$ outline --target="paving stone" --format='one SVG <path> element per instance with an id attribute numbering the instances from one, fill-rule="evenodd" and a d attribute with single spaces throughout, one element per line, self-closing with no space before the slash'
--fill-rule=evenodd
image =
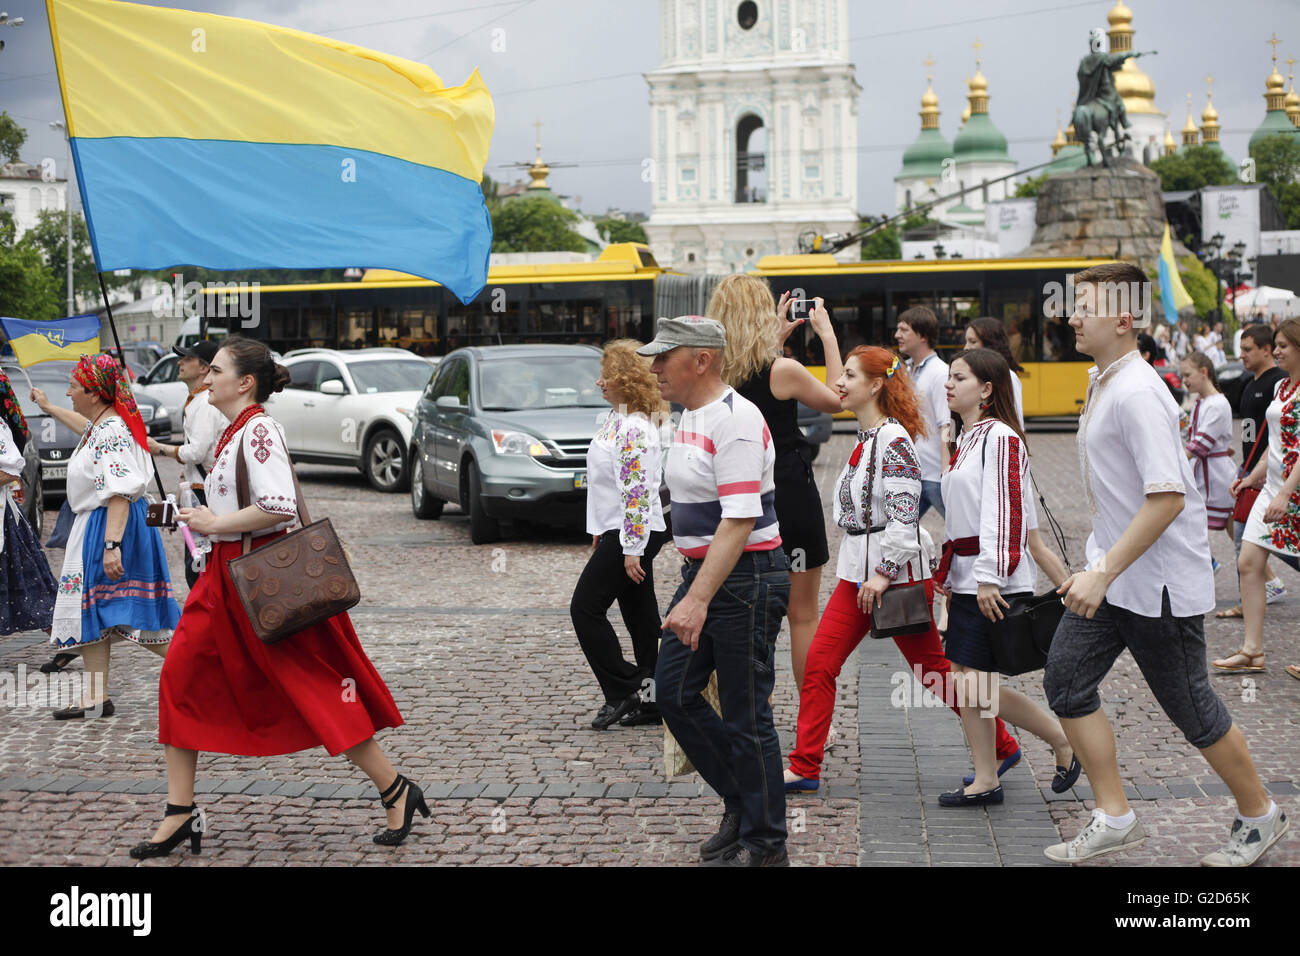
<path id="1" fill-rule="evenodd" d="M 329 799 L 339 788 L 339 784 L 320 783 L 312 786 L 302 794 L 312 800 Z"/>
<path id="2" fill-rule="evenodd" d="M 450 794 L 450 798 L 455 799 L 473 799 L 479 797 L 487 785 L 479 783 L 463 783 L 457 785 Z"/>
<path id="3" fill-rule="evenodd" d="M 1287 781 L 1275 782 L 1266 784 L 1266 788 L 1273 796 L 1295 794 L 1300 793 L 1300 787 L 1295 782 Z"/>
<path id="4" fill-rule="evenodd" d="M 230 780 L 222 781 L 214 792 L 225 794 L 234 794 L 243 792 L 255 782 L 248 778 L 241 778 Z"/>
<path id="5" fill-rule="evenodd" d="M 257 796 L 271 794 L 275 792 L 281 784 L 275 781 L 257 780 L 244 789 L 243 793 L 246 795 L 255 795 Z"/>
<path id="6" fill-rule="evenodd" d="M 1231 790 L 1223 783 L 1219 781 L 1212 781 L 1201 784 L 1201 788 L 1207 796 L 1216 797 L 1225 797 L 1232 796 Z"/>
<path id="7" fill-rule="evenodd" d="M 331 799 L 342 800 L 358 799 L 366 797 L 376 792 L 372 785 L 353 784 L 340 786 L 332 795 Z"/>
<path id="8" fill-rule="evenodd" d="M 512 796 L 517 798 L 522 797 L 535 798 L 541 796 L 548 786 L 544 784 L 526 783 L 517 786 Z"/>
<path id="9" fill-rule="evenodd" d="M 458 784 L 447 782 L 434 782 L 422 786 L 423 791 L 427 799 L 448 799 Z"/>
<path id="10" fill-rule="evenodd" d="M 1172 797 L 1178 799 L 1183 799 L 1201 797 L 1205 795 L 1197 784 L 1188 783 L 1186 784 L 1170 784 L 1167 788 Z"/>
<path id="11" fill-rule="evenodd" d="M 575 787 L 573 796 L 586 799 L 597 799 L 605 796 L 606 786 L 604 783 L 580 783 Z"/>
<path id="12" fill-rule="evenodd" d="M 613 784 L 608 787 L 605 794 L 606 798 L 616 798 L 623 799 L 637 797 L 639 790 L 639 784 L 623 782 Z"/>
<path id="13" fill-rule="evenodd" d="M 493 783 L 485 786 L 480 796 L 491 799 L 502 800 L 511 796 L 516 789 L 516 785 L 503 783 Z M 601 785 L 602 792 L 605 787 Z"/>
<path id="14" fill-rule="evenodd" d="M 313 784 L 303 781 L 289 781 L 281 784 L 274 792 L 276 796 L 295 797 L 302 796 Z"/>

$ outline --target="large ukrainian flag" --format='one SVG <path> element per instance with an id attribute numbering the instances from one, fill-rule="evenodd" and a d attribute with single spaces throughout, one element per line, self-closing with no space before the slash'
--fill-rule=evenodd
<path id="1" fill-rule="evenodd" d="M 424 65 L 342 42 L 253 21 L 107 0 L 47 0 L 50 27 L 83 202 L 99 271 L 129 268 L 152 270 L 188 264 L 216 269 L 385 267 L 440 281 L 466 303 L 485 286 L 492 227 L 479 186 L 495 120 L 491 97 L 476 70 L 462 86 L 448 88 Z"/>

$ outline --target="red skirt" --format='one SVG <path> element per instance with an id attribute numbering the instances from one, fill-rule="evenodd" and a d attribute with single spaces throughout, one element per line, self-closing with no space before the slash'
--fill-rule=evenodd
<path id="1" fill-rule="evenodd" d="M 347 614 L 340 614 L 270 646 L 260 641 L 250 626 L 226 564 L 243 552 L 240 542 L 214 542 L 205 567 L 186 602 L 162 667 L 159 695 L 159 742 L 191 750 L 250 756 L 281 755 L 321 746 L 334 756 L 370 738 L 380 729 L 400 726 L 404 722 L 391 695 L 362 648 Z M 257 546 L 281 535 L 277 534 L 254 539 Z"/>

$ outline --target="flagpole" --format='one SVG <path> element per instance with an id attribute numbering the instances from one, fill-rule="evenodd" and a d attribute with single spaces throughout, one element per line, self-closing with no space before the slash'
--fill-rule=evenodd
<path id="1" fill-rule="evenodd" d="M 118 335 L 102 273 L 97 272 L 97 276 L 115 346 L 124 375 L 133 377 L 127 365 L 124 354 Z M 150 455 L 150 461 L 161 501 L 165 501 L 166 497 L 158 468 L 154 457 Z"/>

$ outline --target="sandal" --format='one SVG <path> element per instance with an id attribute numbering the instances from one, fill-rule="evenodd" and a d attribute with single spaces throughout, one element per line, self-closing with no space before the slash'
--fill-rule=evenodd
<path id="1" fill-rule="evenodd" d="M 1284 672 L 1295 679 L 1300 680 L 1300 666 L 1294 665 L 1288 665 L 1284 668 Z"/>
<path id="2" fill-rule="evenodd" d="M 1233 607 L 1215 612 L 1215 617 L 1221 619 L 1242 619 L 1244 616 L 1243 606 L 1239 604 Z"/>
<path id="3" fill-rule="evenodd" d="M 1264 653 L 1250 654 L 1241 649 L 1225 658 L 1211 662 L 1212 666 L 1222 672 L 1237 673 L 1263 673 L 1266 669 L 1263 664 Z M 1234 664 L 1221 662 L 1231 661 L 1236 658 L 1241 658 L 1245 660 L 1246 664 Z"/>

